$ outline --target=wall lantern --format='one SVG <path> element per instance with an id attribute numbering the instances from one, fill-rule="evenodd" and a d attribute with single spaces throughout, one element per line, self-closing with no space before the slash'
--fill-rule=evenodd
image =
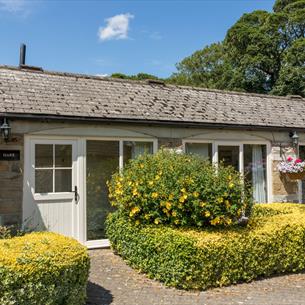
<path id="1" fill-rule="evenodd" d="M 5 142 L 8 142 L 10 137 L 11 129 L 11 127 L 10 127 L 6 118 L 4 118 L 2 125 L 0 127 L 1 133 L 3 138 Z"/>
<path id="2" fill-rule="evenodd" d="M 296 149 L 298 148 L 299 138 L 299 137 L 296 131 L 292 132 L 289 134 L 292 140 L 293 147 Z"/>

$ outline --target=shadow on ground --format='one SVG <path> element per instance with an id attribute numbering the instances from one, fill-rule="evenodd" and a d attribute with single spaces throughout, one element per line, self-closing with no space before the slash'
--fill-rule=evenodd
<path id="1" fill-rule="evenodd" d="M 109 290 L 108 290 L 97 284 L 93 283 L 89 281 L 87 287 L 87 297 L 88 301 L 87 301 L 86 305 L 108 305 L 112 303 L 113 299 L 113 297 Z"/>

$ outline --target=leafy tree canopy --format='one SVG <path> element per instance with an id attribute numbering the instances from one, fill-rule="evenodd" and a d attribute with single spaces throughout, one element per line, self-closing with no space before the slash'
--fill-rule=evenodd
<path id="1" fill-rule="evenodd" d="M 276 0 L 272 12 L 258 10 L 248 14 L 244 14 L 228 31 L 224 41 L 212 44 L 194 53 L 177 64 L 177 72 L 170 77 L 169 82 L 173 83 L 207 87 L 212 88 L 262 93 L 270 93 L 279 95 L 298 94 L 305 97 L 305 6 L 305 0 Z"/>
<path id="2" fill-rule="evenodd" d="M 124 79 L 139 80 L 155 79 L 155 80 L 159 79 L 159 78 L 153 75 L 145 73 L 139 73 L 135 75 L 128 75 L 121 73 L 115 73 L 111 75 L 111 77 L 116 78 Z"/>

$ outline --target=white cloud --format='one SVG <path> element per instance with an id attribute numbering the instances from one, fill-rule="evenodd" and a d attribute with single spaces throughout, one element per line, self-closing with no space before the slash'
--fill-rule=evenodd
<path id="1" fill-rule="evenodd" d="M 0 10 L 10 12 L 10 13 L 14 13 L 19 12 L 23 10 L 25 6 L 25 0 L 0 0 Z"/>
<path id="2" fill-rule="evenodd" d="M 98 33 L 99 39 L 103 41 L 107 40 L 116 39 L 124 39 L 128 38 L 129 23 L 132 18 L 134 18 L 134 16 L 128 13 L 124 14 L 121 14 L 105 19 L 106 23 L 106 27 L 100 27 Z"/>

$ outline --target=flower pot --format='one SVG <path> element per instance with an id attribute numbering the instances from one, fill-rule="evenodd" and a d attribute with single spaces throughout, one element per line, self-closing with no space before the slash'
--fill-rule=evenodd
<path id="1" fill-rule="evenodd" d="M 304 172 L 294 173 L 286 173 L 287 176 L 292 180 L 301 180 L 305 178 L 305 170 Z"/>

